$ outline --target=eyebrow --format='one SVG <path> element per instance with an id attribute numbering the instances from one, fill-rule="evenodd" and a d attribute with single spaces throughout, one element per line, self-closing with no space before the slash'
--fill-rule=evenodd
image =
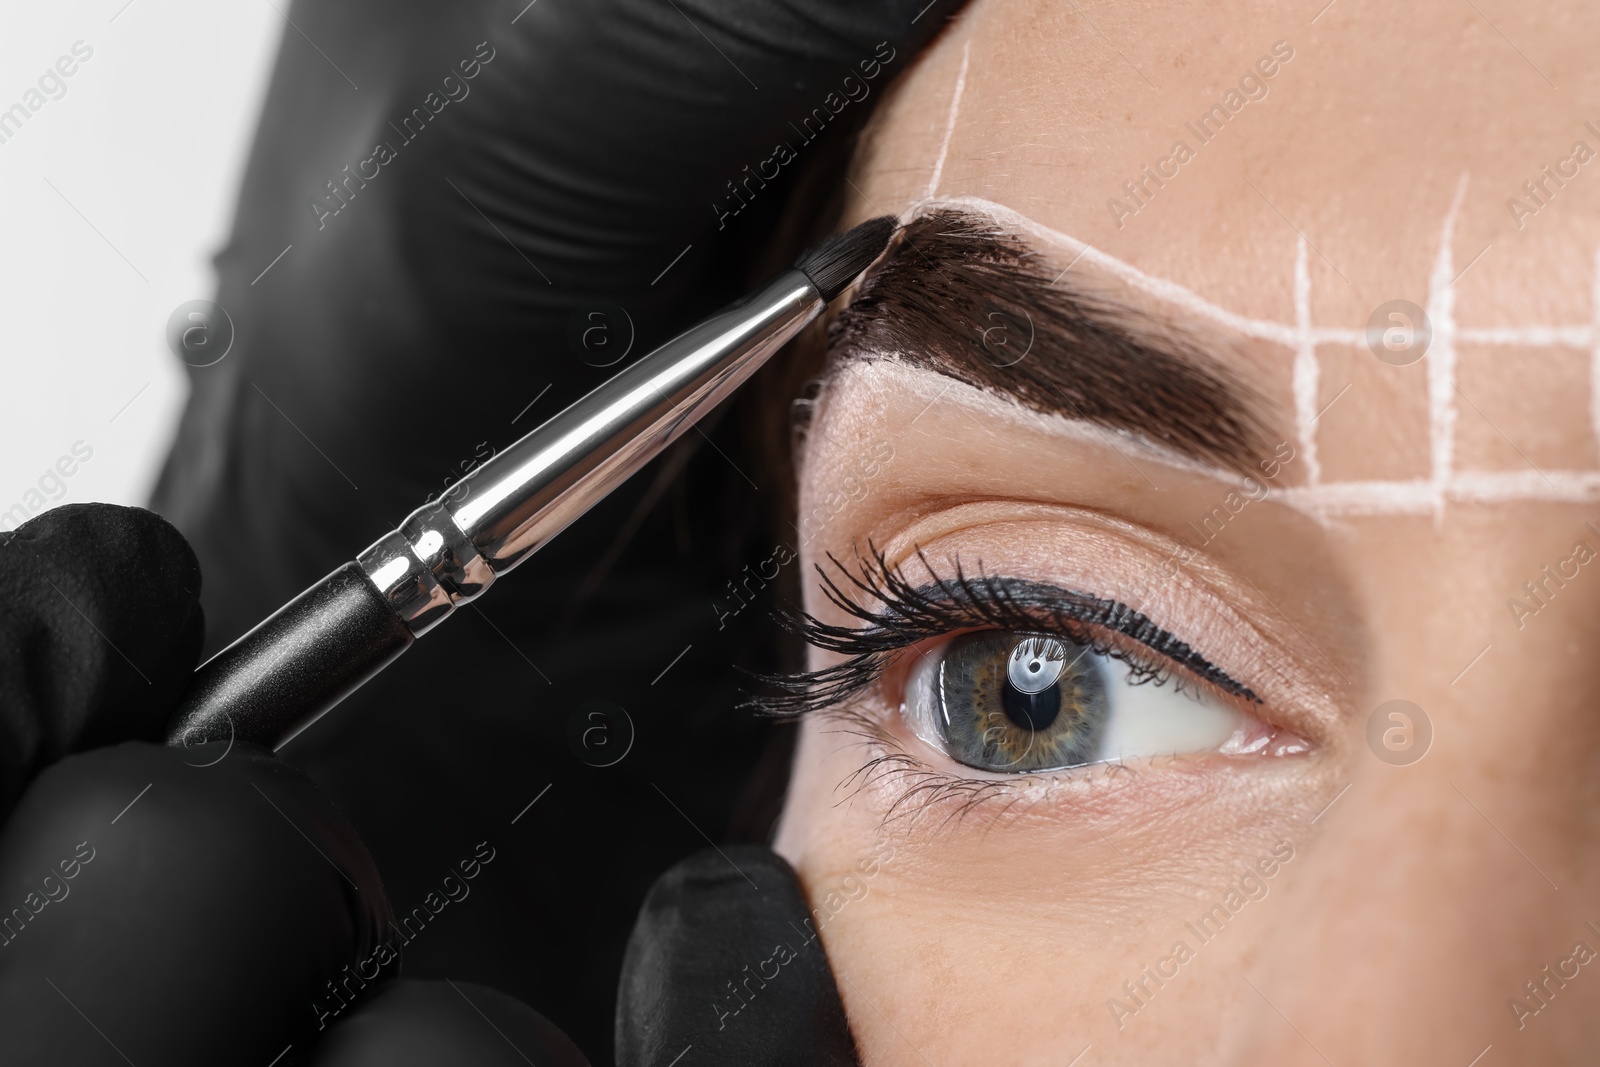
<path id="1" fill-rule="evenodd" d="M 1023 239 L 980 215 L 944 209 L 908 222 L 889 258 L 863 284 L 858 296 L 835 321 L 829 347 L 849 359 L 871 359 L 888 352 L 915 366 L 1012 399 L 1027 408 L 1132 434 L 1196 460 L 1250 473 L 1265 453 L 1260 398 L 1176 326 L 1061 281 Z"/>

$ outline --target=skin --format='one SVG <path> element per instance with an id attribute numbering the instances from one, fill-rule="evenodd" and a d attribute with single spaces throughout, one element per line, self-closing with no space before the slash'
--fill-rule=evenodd
<path id="1" fill-rule="evenodd" d="M 1284 491 L 1309 478 L 1303 446 L 1262 501 L 1250 503 L 1170 581 L 1162 563 L 1240 480 L 1168 461 L 1157 450 L 1035 413 L 891 360 L 837 368 L 822 393 L 802 456 L 801 511 L 822 517 L 801 552 L 808 571 L 829 552 L 883 545 L 892 563 L 923 547 L 937 570 L 956 557 L 987 570 L 1119 598 L 1192 644 L 1262 697 L 1251 712 L 1314 749 L 1288 758 L 1201 754 L 1005 780 L 977 804 L 967 794 L 907 789 L 928 779 L 887 771 L 855 773 L 872 757 L 896 752 L 936 775 L 983 778 L 917 738 L 898 715 L 905 668 L 805 727 L 777 847 L 796 866 L 821 918 L 821 931 L 866 1064 L 1469 1064 L 1580 1062 L 1600 1034 L 1600 960 L 1549 991 L 1520 1020 L 1507 1003 L 1582 943 L 1600 952 L 1600 853 L 1595 849 L 1598 568 L 1584 565 L 1542 608 L 1520 619 L 1507 607 L 1581 539 L 1600 551 L 1600 502 L 1450 500 L 1436 514 L 1311 514 Z M 1463 328 L 1594 322 L 1600 162 L 1591 163 L 1518 227 L 1506 207 L 1523 182 L 1570 153 L 1600 79 L 1600 9 L 1341 1 L 1319 5 L 976 2 L 879 108 L 854 174 L 853 219 L 904 212 L 928 196 L 984 198 L 1184 287 L 1223 309 L 1294 324 L 1296 243 L 1306 239 L 1311 321 L 1361 330 L 1387 299 L 1427 304 L 1444 218 L 1468 174 L 1452 238 L 1456 319 Z M 1457 468 L 1517 472 L 1600 468 L 1590 419 L 1590 353 L 1582 347 L 1459 344 L 1453 438 Z M 1381 363 L 1364 345 L 1322 345 L 1315 442 L 1323 483 L 1428 477 L 1428 367 Z M 1207 349 L 1261 397 L 1270 439 L 1298 445 L 1289 347 L 1231 336 L 1223 326 L 1138 295 L 1088 261 L 1073 267 L 1075 282 L 1136 302 L 1154 328 L 1168 321 L 1210 340 Z M 1252 103 L 1119 227 L 1108 200 L 1280 41 L 1295 51 Z M 1421 760 L 1397 766 L 1376 756 L 1366 730 L 1380 704 L 1402 698 L 1419 706 L 1434 732 Z M 1245 902 L 1204 942 L 1188 927 L 1255 871 Z M 894 458 L 843 504 L 831 494 L 882 440 Z M 1192 955 L 1134 997 L 1124 991 L 1184 941 Z M 942 168 L 937 163 L 964 51 L 966 79 Z M 813 584 L 806 605 L 829 622 L 850 622 Z M 1058 270 L 1077 253 L 1030 238 Z"/>

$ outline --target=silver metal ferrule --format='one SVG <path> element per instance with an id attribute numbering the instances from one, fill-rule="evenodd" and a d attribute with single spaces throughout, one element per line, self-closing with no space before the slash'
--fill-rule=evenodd
<path id="1" fill-rule="evenodd" d="M 696 325 L 627 368 L 478 467 L 437 500 L 429 502 L 356 557 L 365 575 L 416 636 L 423 634 L 538 549 L 663 450 L 738 387 L 776 351 L 819 314 L 826 302 L 804 273 L 790 269 L 744 300 Z"/>

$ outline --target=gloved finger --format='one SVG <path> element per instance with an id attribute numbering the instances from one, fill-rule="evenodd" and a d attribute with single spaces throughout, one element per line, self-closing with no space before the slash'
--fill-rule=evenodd
<path id="1" fill-rule="evenodd" d="M 589 1067 L 589 1062 L 560 1030 L 526 1004 L 490 988 L 468 982 L 403 980 L 389 984 L 335 1026 L 317 1043 L 310 1067 L 442 1067 L 459 1063 L 477 1067 Z"/>
<path id="2" fill-rule="evenodd" d="M 191 369 L 192 394 L 154 501 L 195 540 L 212 586 L 214 645 L 230 639 L 513 438 L 613 373 L 612 361 L 635 357 L 747 286 L 750 261 L 764 250 L 797 177 L 858 123 L 960 0 L 678 0 L 601 0 L 560 4 L 474 0 L 438 5 L 298 0 L 270 88 L 229 243 L 217 259 L 221 303 L 235 331 L 226 359 Z"/>
<path id="3" fill-rule="evenodd" d="M 178 531 L 157 515 L 141 509 L 102 504 L 74 504 L 53 509 L 0 536 L 0 794 L 1 818 L 36 771 L 72 751 L 125 739 L 159 737 L 170 708 L 188 682 L 198 656 L 205 626 L 200 606 L 200 571 L 194 554 Z"/>
<path id="4" fill-rule="evenodd" d="M 393 920 L 374 862 L 354 833 L 307 777 L 258 748 L 218 743 L 183 749 L 136 742 L 71 756 L 39 774 L 0 833 L 0 1024 L 7 1063 L 269 1064 L 292 1045 L 291 1063 L 318 1034 L 319 1006 L 339 1004 L 382 976 L 372 955 Z"/>
<path id="5" fill-rule="evenodd" d="M 698 1065 L 854 1065 L 859 1061 L 833 975 L 793 869 L 778 855 L 763 846 L 731 847 L 698 853 L 669 870 L 652 888 L 634 928 L 625 959 L 616 1020 L 618 1067 L 639 1067 L 667 1063 L 691 1045 Z"/>

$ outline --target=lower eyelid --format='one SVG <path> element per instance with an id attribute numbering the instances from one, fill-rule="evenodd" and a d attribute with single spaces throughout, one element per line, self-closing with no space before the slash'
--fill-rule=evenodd
<path id="1" fill-rule="evenodd" d="M 880 813 L 883 827 L 898 829 L 908 843 L 927 843 L 926 833 L 942 834 L 1024 822 L 1070 822 L 1153 818 L 1163 812 L 1178 813 L 1217 799 L 1218 782 L 1241 782 L 1246 779 L 1218 773 L 1237 764 L 1233 756 L 1212 753 L 1096 763 L 1059 770 L 1019 774 L 986 772 L 962 766 L 930 750 L 919 751 L 918 739 L 898 723 L 900 717 L 876 699 L 829 711 L 841 724 L 821 729 L 844 734 L 852 771 L 840 775 L 836 795 L 864 802 Z M 1276 788 L 1298 789 L 1298 777 L 1278 778 Z M 1279 766 L 1293 761 L 1272 761 Z"/>

